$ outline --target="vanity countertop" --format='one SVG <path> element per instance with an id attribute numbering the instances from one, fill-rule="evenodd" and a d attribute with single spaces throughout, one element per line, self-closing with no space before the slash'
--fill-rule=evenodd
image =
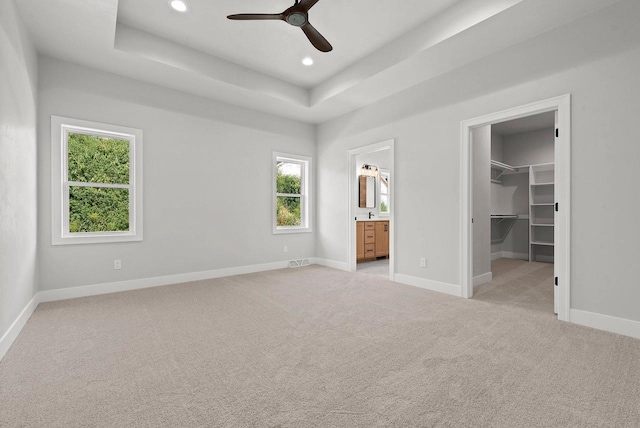
<path id="1" fill-rule="evenodd" d="M 370 219 L 365 218 L 361 219 L 358 219 L 355 221 L 360 222 L 368 222 L 385 221 L 389 221 L 389 218 L 374 218 Z"/>

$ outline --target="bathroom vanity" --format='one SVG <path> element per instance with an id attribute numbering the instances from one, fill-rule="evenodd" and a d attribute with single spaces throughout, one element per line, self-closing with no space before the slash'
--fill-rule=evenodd
<path id="1" fill-rule="evenodd" d="M 356 257 L 358 262 L 363 261 L 375 260 L 380 257 L 389 257 L 389 220 L 366 220 L 356 222 Z"/>

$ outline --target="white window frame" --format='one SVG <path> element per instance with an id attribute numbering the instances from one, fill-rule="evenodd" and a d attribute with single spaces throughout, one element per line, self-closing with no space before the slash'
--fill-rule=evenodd
<path id="1" fill-rule="evenodd" d="M 310 192 L 311 186 L 310 179 L 311 175 L 312 161 L 311 157 L 275 152 L 273 152 L 272 165 L 273 165 L 272 176 L 273 195 L 272 202 L 272 209 L 273 217 L 272 222 L 273 230 L 273 234 L 300 233 L 312 232 L 311 221 L 311 203 Z M 277 163 L 282 161 L 299 164 L 301 165 L 301 193 L 293 195 L 277 193 Z M 300 196 L 301 200 L 301 226 L 277 226 L 277 196 Z"/>
<path id="2" fill-rule="evenodd" d="M 387 182 L 387 193 L 382 193 L 382 176 L 383 174 L 389 177 L 389 182 L 391 179 L 390 170 L 384 169 L 379 169 L 379 182 L 380 180 L 379 187 L 380 191 L 379 198 L 380 204 L 379 215 L 382 217 L 389 217 L 391 208 L 390 203 L 390 188 Z M 387 196 L 387 211 L 383 212 L 381 209 L 381 205 L 383 200 L 382 198 L 383 194 Z"/>
<path id="3" fill-rule="evenodd" d="M 51 119 L 52 201 L 52 245 L 85 244 L 143 241 L 142 181 L 142 157 L 143 135 L 142 130 L 138 129 L 52 115 Z M 68 133 L 79 133 L 129 141 L 130 147 L 130 170 L 129 185 L 106 183 L 91 183 L 91 187 L 118 188 L 129 188 L 129 231 L 97 232 L 69 232 L 69 186 L 81 186 L 86 183 L 68 182 Z"/>

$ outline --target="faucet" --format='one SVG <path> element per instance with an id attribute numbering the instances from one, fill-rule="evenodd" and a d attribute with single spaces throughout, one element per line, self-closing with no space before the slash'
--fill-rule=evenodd
<path id="1" fill-rule="evenodd" d="M 369 217 L 368 218 L 370 219 L 375 216 L 372 212 L 369 212 L 368 215 Z"/>

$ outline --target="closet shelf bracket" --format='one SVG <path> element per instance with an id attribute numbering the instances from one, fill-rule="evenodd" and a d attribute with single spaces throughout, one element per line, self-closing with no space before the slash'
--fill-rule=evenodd
<path id="1" fill-rule="evenodd" d="M 492 172 L 491 180 L 493 183 L 502 184 L 502 182 L 498 180 L 504 175 L 511 174 L 515 174 L 520 172 L 521 167 L 515 167 L 498 161 L 492 160 L 490 162 L 492 170 L 496 172 L 495 174 Z"/>
<path id="2" fill-rule="evenodd" d="M 493 239 L 491 241 L 492 244 L 498 244 L 504 241 L 515 224 L 517 219 L 523 218 L 527 218 L 530 216 L 521 216 L 517 214 L 491 214 L 491 220 L 494 220 L 496 226 L 504 222 L 504 225 L 500 228 L 501 232 L 499 238 Z"/>

